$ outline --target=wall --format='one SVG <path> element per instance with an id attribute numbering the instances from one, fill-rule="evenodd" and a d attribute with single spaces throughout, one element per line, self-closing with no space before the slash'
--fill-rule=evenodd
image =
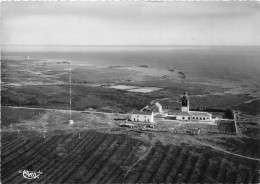
<path id="1" fill-rule="evenodd" d="M 181 107 L 181 111 L 184 112 L 188 112 L 189 111 L 189 107 Z"/>
<path id="2" fill-rule="evenodd" d="M 207 117 L 201 117 L 201 118 L 200 120 L 200 116 L 193 116 L 192 118 L 192 121 L 211 121 L 212 120 L 211 115 L 208 120 Z M 194 120 L 193 117 L 195 117 L 195 118 Z M 197 117 L 199 118 L 197 119 L 196 120 Z M 205 118 L 205 120 L 202 119 Z"/>
<path id="3" fill-rule="evenodd" d="M 187 120 L 189 119 L 187 118 L 191 116 L 184 116 L 177 115 L 176 119 L 179 120 Z M 184 119 L 182 118 L 184 117 Z"/>
<path id="4" fill-rule="evenodd" d="M 149 122 L 154 122 L 154 120 L 153 115 L 144 115 L 136 114 L 132 114 L 131 117 L 131 121 L 137 121 L 148 122 L 149 119 Z"/>
<path id="5" fill-rule="evenodd" d="M 155 105 L 152 105 L 151 108 L 153 111 L 161 113 L 162 111 L 162 107 L 161 106 L 159 107 Z"/>
<path id="6" fill-rule="evenodd" d="M 205 116 L 205 120 L 203 120 L 203 116 L 202 118 L 201 116 L 202 119 L 200 119 L 200 116 L 199 115 L 197 120 L 195 116 L 195 120 L 194 118 L 193 120 L 194 115 L 192 118 L 191 116 L 191 122 L 192 121 L 212 121 L 212 117 L 210 116 L 208 120 Z M 179 120 L 188 120 L 189 121 L 188 117 L 190 117 L 190 116 L 185 116 L 177 115 L 176 119 Z M 183 119 L 184 116 L 185 119 Z"/>

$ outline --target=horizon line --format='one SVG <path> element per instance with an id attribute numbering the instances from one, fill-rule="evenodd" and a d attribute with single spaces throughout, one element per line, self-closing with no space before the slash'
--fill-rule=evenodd
<path id="1" fill-rule="evenodd" d="M 53 47 L 256 47 L 260 46 L 260 45 L 50 45 L 32 44 L 2 44 L 2 49 L 4 45 L 5 46 L 36 46 Z"/>

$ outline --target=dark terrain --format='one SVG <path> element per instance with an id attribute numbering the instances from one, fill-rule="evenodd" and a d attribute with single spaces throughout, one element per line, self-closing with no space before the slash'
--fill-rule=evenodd
<path id="1" fill-rule="evenodd" d="M 17 133 L 4 133 L 2 136 L 2 183 L 32 183 L 22 177 L 18 170 L 25 169 L 36 171 L 41 170 L 43 173 L 36 182 L 51 183 L 116 183 L 120 182 L 131 183 L 190 183 L 259 183 L 259 161 L 252 160 L 235 156 L 203 146 L 189 143 L 183 141 L 173 144 L 164 144 L 154 139 L 152 134 L 141 135 L 137 134 L 136 136 L 149 136 L 149 142 L 139 138 L 131 138 L 128 133 L 122 134 L 114 130 L 111 134 L 92 131 L 81 132 L 81 139 L 78 138 L 78 133 L 64 133 L 57 135 L 50 135 L 45 139 L 36 135 L 27 135 L 17 138 Z M 240 152 L 259 158 L 259 149 L 258 142 L 254 142 L 250 141 L 250 149 L 248 149 L 247 140 L 243 140 L 236 142 L 234 138 L 220 138 L 225 141 L 234 140 L 231 145 L 234 150 L 238 148 Z M 174 139 L 181 140 L 180 136 Z"/>
<path id="2" fill-rule="evenodd" d="M 36 183 L 177 183 L 259 183 L 260 157 L 259 142 L 260 138 L 259 105 L 258 97 L 246 94 L 250 89 L 246 88 L 246 92 L 221 86 L 208 85 L 204 83 L 193 82 L 186 78 L 180 78 L 172 71 L 163 71 L 155 77 L 146 74 L 154 70 L 146 66 L 142 66 L 132 71 L 127 72 L 119 67 L 100 69 L 89 67 L 72 66 L 72 110 L 93 110 L 93 113 L 73 112 L 72 118 L 75 122 L 73 126 L 68 125 L 69 115 L 68 111 L 57 111 L 51 109 L 60 109 L 69 110 L 69 96 L 68 71 L 69 64 L 61 62 L 51 62 L 21 59 L 2 60 L 1 75 L 2 79 L 1 100 L 2 109 L 1 118 L 1 178 L 3 183 L 35 183 L 35 180 L 25 180 L 19 170 L 42 171 L 43 175 L 38 178 Z M 198 135 L 184 135 L 165 132 L 147 132 L 117 127 L 113 122 L 112 114 L 95 114 L 94 111 L 113 112 L 115 117 L 120 113 L 128 113 L 135 109 L 139 110 L 148 104 L 153 100 L 169 98 L 178 100 L 183 91 L 187 91 L 191 97 L 191 108 L 213 108 L 221 110 L 232 109 L 240 110 L 238 126 L 241 133 L 241 136 L 220 134 Z M 107 86 L 117 84 L 132 85 L 144 87 L 159 87 L 163 89 L 147 93 L 138 93 L 108 88 Z M 166 72 L 172 73 L 166 79 L 160 79 Z M 26 107 L 33 108 L 42 108 L 41 110 L 33 109 L 26 109 Z M 145 73 L 139 73 L 141 68 Z M 253 95 L 255 89 L 251 89 Z M 21 109 L 15 107 L 25 107 Z M 252 102 L 243 103 L 252 100 Z"/>

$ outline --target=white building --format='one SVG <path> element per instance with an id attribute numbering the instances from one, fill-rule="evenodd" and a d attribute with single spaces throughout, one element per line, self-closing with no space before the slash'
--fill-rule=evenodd
<path id="1" fill-rule="evenodd" d="M 154 123 L 154 116 L 153 112 L 139 111 L 133 111 L 131 115 L 131 121 L 138 122 L 145 122 Z"/>
<path id="2" fill-rule="evenodd" d="M 206 121 L 204 122 L 212 121 L 212 114 L 205 112 L 194 111 L 191 111 L 187 112 L 179 112 L 176 117 L 177 120 L 182 120 L 195 122 Z"/>
<path id="3" fill-rule="evenodd" d="M 191 114 L 188 112 L 179 112 L 176 117 L 177 120 L 183 120 L 190 121 L 191 119 Z"/>
<path id="4" fill-rule="evenodd" d="M 157 102 L 152 103 L 150 107 L 150 109 L 154 112 L 158 113 L 162 113 L 162 106 L 159 102 L 155 101 Z"/>
<path id="5" fill-rule="evenodd" d="M 212 120 L 212 114 L 208 113 L 209 112 L 194 111 L 190 111 L 189 108 L 189 98 L 187 92 L 185 92 L 181 99 L 181 103 L 182 105 L 181 110 L 182 111 L 177 114 L 176 119 L 179 120 L 195 122 L 211 122 Z"/>

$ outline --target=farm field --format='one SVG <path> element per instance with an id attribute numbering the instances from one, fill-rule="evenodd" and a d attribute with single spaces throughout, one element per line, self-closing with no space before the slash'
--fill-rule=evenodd
<path id="1" fill-rule="evenodd" d="M 135 133 L 129 132 L 124 134 L 118 133 L 115 129 L 115 132 L 108 133 L 92 131 L 83 131 L 79 134 L 66 132 L 49 135 L 45 139 L 36 133 L 22 133 L 19 135 L 15 132 L 2 132 L 2 183 L 33 183 L 33 181 L 24 179 L 19 171 L 25 169 L 44 172 L 37 181 L 37 183 L 113 183 L 121 182 L 130 183 L 136 182 L 141 183 L 147 182 L 154 183 L 224 183 L 259 183 L 259 162 L 254 160 L 239 157 L 228 154 L 197 144 L 191 144 L 192 142 L 180 140 L 185 138 L 176 137 L 176 142 L 171 144 L 159 141 L 156 137 L 161 135 L 146 134 L 131 136 Z M 187 137 L 191 140 L 195 139 L 190 136 Z M 251 150 L 250 151 L 255 152 L 258 150 Z"/>

